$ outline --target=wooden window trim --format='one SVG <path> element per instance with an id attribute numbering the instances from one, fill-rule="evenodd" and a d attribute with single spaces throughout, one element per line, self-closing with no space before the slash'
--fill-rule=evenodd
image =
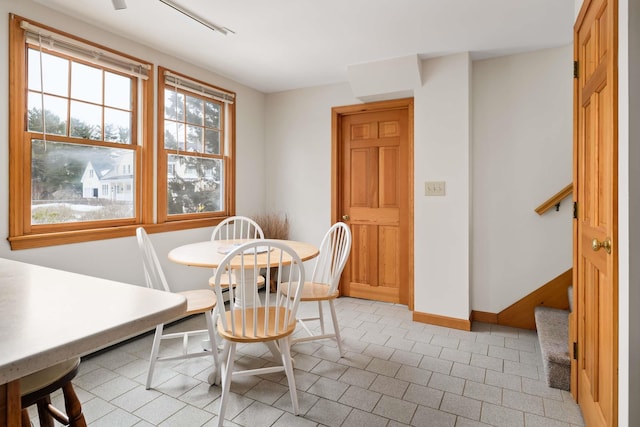
<path id="1" fill-rule="evenodd" d="M 136 196 L 135 200 L 136 214 L 135 218 L 94 222 L 88 228 L 86 223 L 54 224 L 47 226 L 32 227 L 30 213 L 31 201 L 25 188 L 31 182 L 30 169 L 30 158 L 25 139 L 33 134 L 26 132 L 26 117 L 25 110 L 27 89 L 26 72 L 26 54 L 28 45 L 25 31 L 20 25 L 23 20 L 53 33 L 76 40 L 83 44 L 95 47 L 140 62 L 135 58 L 15 15 L 10 15 L 9 30 L 9 55 L 11 59 L 9 69 L 9 157 L 9 241 L 12 250 L 24 249 L 118 237 L 134 233 L 135 225 L 144 222 L 148 214 L 142 208 L 142 194 L 151 192 L 145 188 L 151 181 L 142 176 L 145 172 L 143 165 L 145 145 L 153 119 L 153 110 L 148 108 L 148 103 L 153 100 L 153 85 L 146 81 L 135 82 L 140 86 L 142 105 L 138 104 L 138 96 L 133 101 L 133 110 L 142 124 L 140 141 L 133 140 L 136 158 L 137 178 L 134 189 Z M 132 122 L 132 136 L 138 134 L 138 120 Z M 59 136 L 47 134 L 47 140 L 51 141 L 62 140 Z M 108 144 L 102 144 L 114 148 L 125 148 L 122 144 Z M 149 78 L 153 78 L 153 71 L 149 70 Z"/>
<path id="2" fill-rule="evenodd" d="M 204 227 L 214 226 L 227 216 L 235 214 L 235 134 L 236 116 L 235 103 L 229 106 L 229 117 L 226 124 L 230 133 L 227 147 L 224 178 L 226 182 L 224 200 L 226 209 L 223 215 L 206 215 L 196 218 L 191 217 L 163 222 L 156 220 L 157 200 L 155 182 L 156 171 L 154 159 L 155 150 L 154 143 L 154 76 L 153 67 L 149 69 L 148 80 L 141 80 L 139 118 L 142 124 L 136 154 L 137 181 L 135 185 L 137 217 L 134 221 L 114 225 L 113 221 L 96 222 L 94 228 L 79 228 L 74 224 L 70 224 L 63 230 L 53 228 L 44 232 L 42 226 L 38 232 L 27 232 L 30 221 L 30 210 L 25 212 L 25 206 L 30 206 L 29 192 L 24 192 L 25 184 L 31 178 L 25 177 L 24 170 L 30 170 L 30 159 L 23 140 L 26 118 L 24 107 L 26 100 L 26 33 L 20 26 L 20 21 L 26 21 L 57 34 L 142 63 L 140 59 L 10 13 L 9 36 L 9 136 L 9 229 L 8 240 L 12 250 L 18 250 L 133 236 L 137 227 L 143 225 L 149 233 L 176 231 Z M 159 160 L 160 148 L 158 144 L 155 159 Z M 163 124 L 160 116 L 157 121 L 157 129 Z M 158 162 L 158 170 L 162 163 Z"/>
<path id="3" fill-rule="evenodd" d="M 153 157 L 147 155 L 153 120 L 153 72 L 149 69 L 149 79 L 136 82 L 142 87 L 137 91 L 143 95 L 133 100 L 135 114 L 142 123 L 139 142 L 135 137 L 138 133 L 138 120 L 132 122 L 132 134 L 136 159 L 136 183 L 134 189 L 136 196 L 134 203 L 136 211 L 136 217 L 128 219 L 100 221 L 91 224 L 90 229 L 86 223 L 53 224 L 49 226 L 31 227 L 30 213 L 31 201 L 27 190 L 30 186 L 30 154 L 26 148 L 25 137 L 35 134 L 26 132 L 26 117 L 25 110 L 27 89 L 26 70 L 26 50 L 27 44 L 26 33 L 20 24 L 23 20 L 49 31 L 80 42 L 140 62 L 138 59 L 66 33 L 12 14 L 9 27 L 9 55 L 11 59 L 9 69 L 9 119 L 9 234 L 8 238 L 12 250 L 24 249 L 121 237 L 125 235 L 134 235 L 136 225 L 152 220 L 152 211 L 143 202 L 149 195 L 153 195 L 152 183 Z M 62 141 L 58 136 L 47 134 L 47 141 Z M 116 148 L 124 148 L 123 144 L 102 144 Z"/>
<path id="4" fill-rule="evenodd" d="M 179 227 L 181 223 L 203 222 L 208 224 L 211 220 L 215 224 L 227 217 L 235 214 L 235 122 L 236 111 L 234 102 L 225 106 L 221 119 L 223 123 L 220 143 L 226 145 L 223 151 L 224 171 L 224 208 L 222 212 L 211 213 L 174 215 L 168 216 L 167 211 L 167 161 L 168 151 L 164 147 L 164 94 L 165 88 L 171 89 L 173 85 L 165 83 L 164 75 L 166 71 L 172 75 L 182 77 L 191 81 L 234 95 L 235 93 L 170 69 L 159 66 L 158 71 L 157 122 L 157 193 L 158 197 L 157 204 L 157 223 L 170 228 Z"/>

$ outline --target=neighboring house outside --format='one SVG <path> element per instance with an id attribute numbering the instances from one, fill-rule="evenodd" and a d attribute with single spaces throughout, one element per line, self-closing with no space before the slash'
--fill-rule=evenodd
<path id="1" fill-rule="evenodd" d="M 101 159 L 88 161 L 81 179 L 82 187 L 82 197 L 86 199 L 101 199 L 113 201 L 120 201 L 133 202 L 133 189 L 134 175 L 133 156 L 121 156 L 117 159 L 110 161 Z M 186 182 L 193 182 L 195 192 L 210 191 L 219 185 L 219 181 L 215 178 L 216 174 L 212 168 L 205 164 L 200 173 L 195 165 L 191 163 L 178 161 L 177 156 L 170 156 L 168 167 L 168 176 L 169 180 L 180 178 Z"/>
<path id="2" fill-rule="evenodd" d="M 168 159 L 167 170 L 167 177 L 169 182 L 178 178 L 186 182 L 192 183 L 194 186 L 193 190 L 196 192 L 207 191 L 211 191 L 219 186 L 220 182 L 217 176 L 221 171 L 217 173 L 215 169 L 217 162 L 209 159 L 203 159 L 186 156 L 170 155 Z"/>
<path id="3" fill-rule="evenodd" d="M 113 162 L 105 161 L 101 162 L 93 161 L 89 161 L 81 178 L 83 198 L 89 199 L 90 198 L 118 201 L 133 202 L 133 156 L 122 156 Z"/>

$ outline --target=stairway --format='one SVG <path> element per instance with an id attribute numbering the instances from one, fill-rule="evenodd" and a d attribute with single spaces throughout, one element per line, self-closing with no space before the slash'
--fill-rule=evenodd
<path id="1" fill-rule="evenodd" d="M 535 307 L 535 321 L 542 354 L 546 383 L 551 387 L 566 390 L 570 390 L 571 368 L 568 345 L 569 315 L 572 305 L 572 288 L 569 286 L 569 305 L 570 310 L 565 310 L 541 306 Z"/>

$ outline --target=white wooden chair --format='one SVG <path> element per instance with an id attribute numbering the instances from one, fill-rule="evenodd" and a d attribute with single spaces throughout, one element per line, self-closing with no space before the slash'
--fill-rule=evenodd
<path id="1" fill-rule="evenodd" d="M 212 233 L 211 240 L 223 240 L 246 239 L 264 239 L 264 234 L 262 228 L 253 219 L 243 216 L 232 216 L 219 223 L 214 229 Z"/>
<path id="2" fill-rule="evenodd" d="M 229 287 L 230 302 L 219 306 L 220 313 L 216 328 L 225 343 L 221 359 L 221 374 L 222 392 L 220 404 L 218 425 L 222 427 L 232 379 L 238 376 L 252 376 L 284 371 L 287 377 L 294 415 L 298 415 L 299 410 L 290 349 L 290 338 L 296 327 L 296 313 L 304 283 L 304 268 L 300 258 L 293 249 L 281 242 L 273 240 L 264 240 L 246 243 L 228 253 L 216 270 L 215 279 L 216 284 L 228 282 L 234 273 L 238 281 L 238 286 Z M 237 344 L 267 344 L 280 355 L 282 364 L 275 366 L 243 370 L 234 370 Z M 277 267 L 277 292 L 271 292 L 270 287 L 266 286 L 262 298 L 258 292 L 257 278 L 261 269 L 266 268 L 268 281 L 273 267 Z M 278 298 L 286 281 L 292 283 L 300 291 L 290 294 L 290 298 Z M 215 285 L 218 300 L 222 298 L 222 286 Z"/>
<path id="3" fill-rule="evenodd" d="M 187 298 L 187 310 L 183 317 L 201 313 L 205 319 L 207 329 L 168 333 L 164 333 L 164 324 L 157 325 L 151 351 L 145 388 L 150 389 L 156 362 L 184 359 L 196 357 L 212 357 L 214 372 L 208 377 L 211 384 L 216 383 L 219 375 L 219 361 L 217 351 L 211 351 L 205 350 L 188 352 L 188 337 L 206 335 L 213 344 L 211 348 L 216 349 L 216 336 L 214 328 L 213 311 L 217 304 L 216 294 L 210 289 L 200 289 L 177 292 Z M 172 292 L 162 270 L 154 248 L 144 228 L 139 227 L 136 232 L 139 247 L 142 257 L 146 283 L 148 287 L 168 292 Z M 182 350 L 181 354 L 169 356 L 160 356 L 160 350 L 161 340 L 182 339 Z"/>
<path id="4" fill-rule="evenodd" d="M 292 337 L 292 344 L 323 339 L 334 338 L 337 343 L 340 355 L 344 355 L 337 316 L 335 310 L 334 301 L 339 295 L 338 284 L 350 253 L 352 238 L 348 225 L 342 222 L 338 222 L 331 227 L 325 235 L 321 243 L 319 256 L 316 261 L 311 280 L 305 283 L 300 302 L 317 302 L 318 315 L 312 317 L 298 318 L 299 323 L 308 336 Z M 323 301 L 328 301 L 334 331 L 328 333 L 325 329 L 323 311 Z M 314 333 L 305 322 L 320 321 L 321 334 Z M 288 296 L 291 292 L 291 288 L 284 287 L 283 294 Z"/>
<path id="5" fill-rule="evenodd" d="M 241 216 L 232 216 L 219 223 L 214 229 L 211 236 L 211 240 L 228 240 L 251 239 L 264 239 L 264 234 L 259 224 L 249 217 Z M 212 288 L 214 285 L 215 269 L 213 269 L 213 276 L 210 277 L 209 284 Z M 230 283 L 225 283 L 223 290 L 225 291 Z M 260 286 L 264 285 L 264 277 L 261 280 Z M 225 301 L 228 300 L 228 296 L 225 292 Z"/>

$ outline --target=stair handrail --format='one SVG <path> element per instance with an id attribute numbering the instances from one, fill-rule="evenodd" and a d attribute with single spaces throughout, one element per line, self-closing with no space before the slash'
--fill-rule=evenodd
<path id="1" fill-rule="evenodd" d="M 565 187 L 535 209 L 535 212 L 541 215 L 543 214 L 554 206 L 556 207 L 556 210 L 559 210 L 559 206 L 561 201 L 566 197 L 573 192 L 573 183 L 571 183 Z"/>

